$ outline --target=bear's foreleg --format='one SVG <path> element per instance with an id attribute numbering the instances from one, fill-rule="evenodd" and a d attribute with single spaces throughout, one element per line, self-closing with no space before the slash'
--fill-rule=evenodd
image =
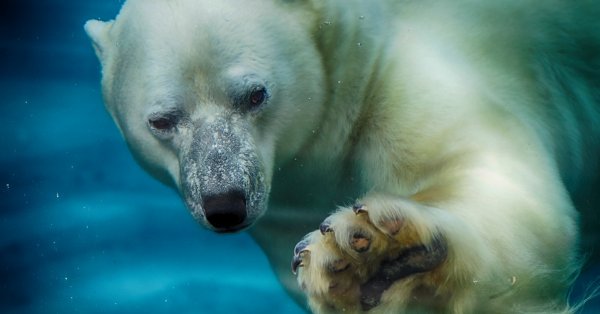
<path id="1" fill-rule="evenodd" d="M 552 203 L 546 213 L 542 212 L 544 202 L 517 193 L 496 201 L 485 194 L 493 189 L 487 189 L 484 194 L 471 198 L 479 200 L 470 204 L 459 199 L 445 202 L 450 210 L 418 201 L 419 194 L 410 199 L 383 193 L 371 193 L 351 208 L 342 208 L 327 218 L 318 230 L 307 235 L 295 248 L 292 268 L 298 275 L 298 282 L 308 297 L 311 308 L 317 313 L 468 313 L 484 311 L 488 313 L 523 313 L 536 309 L 549 313 L 564 313 L 568 311 L 563 294 L 573 271 L 572 257 L 574 232 L 572 218 L 567 215 L 562 216 Z M 487 204 L 490 208 L 475 208 Z"/>

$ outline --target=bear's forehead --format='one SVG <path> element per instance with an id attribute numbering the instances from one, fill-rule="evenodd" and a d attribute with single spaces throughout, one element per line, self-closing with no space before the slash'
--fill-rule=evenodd
<path id="1" fill-rule="evenodd" d="M 243 33 L 249 31 L 262 23 L 255 23 L 263 20 L 270 15 L 265 15 L 262 10 L 274 9 L 265 7 L 269 1 L 263 1 L 249 0 L 245 1 L 237 0 L 218 1 L 206 0 L 127 0 L 117 19 L 117 23 L 122 22 L 134 27 L 160 33 L 167 32 L 169 36 L 190 34 L 190 30 L 209 32 L 227 33 L 234 30 Z"/>
<path id="2" fill-rule="evenodd" d="M 124 8 L 116 20 L 117 36 L 117 41 L 123 43 L 121 49 L 124 53 L 137 55 L 142 58 L 156 59 L 160 63 L 168 62 L 170 59 L 185 67 L 203 67 L 208 71 L 213 67 L 223 66 L 245 59 L 255 59 L 257 53 L 261 55 L 261 39 L 268 33 L 261 29 L 261 23 L 251 23 L 247 20 L 253 17 L 252 13 L 233 6 L 230 2 L 237 3 L 237 0 L 215 2 L 198 0 L 144 1 L 136 0 L 127 3 L 128 7 Z"/>

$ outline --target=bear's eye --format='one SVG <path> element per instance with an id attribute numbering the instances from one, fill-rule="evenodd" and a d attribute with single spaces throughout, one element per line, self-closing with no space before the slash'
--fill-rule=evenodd
<path id="1" fill-rule="evenodd" d="M 151 126 L 155 129 L 160 130 L 166 130 L 171 129 L 175 126 L 172 120 L 168 118 L 162 118 L 150 119 L 149 122 Z"/>
<path id="2" fill-rule="evenodd" d="M 248 101 L 251 108 L 256 108 L 263 104 L 267 99 L 268 97 L 268 93 L 265 87 L 263 85 L 252 90 L 249 95 Z"/>
<path id="3" fill-rule="evenodd" d="M 169 133 L 176 128 L 179 120 L 178 115 L 169 113 L 170 114 L 155 114 L 151 115 L 148 119 L 148 124 L 151 130 L 160 135 L 165 135 Z"/>

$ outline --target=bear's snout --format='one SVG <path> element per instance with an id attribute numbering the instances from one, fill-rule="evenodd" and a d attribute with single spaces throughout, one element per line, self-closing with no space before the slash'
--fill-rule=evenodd
<path id="1" fill-rule="evenodd" d="M 243 192 L 237 191 L 232 191 L 220 194 L 208 196 L 204 198 L 203 206 L 206 219 L 217 232 L 235 232 L 241 230 L 246 226 L 245 221 L 247 216 L 246 205 L 246 198 Z"/>
<path id="2" fill-rule="evenodd" d="M 248 129 L 238 117 L 228 117 L 226 118 L 217 118 L 197 124 L 190 134 L 189 142 L 180 148 L 180 191 L 184 198 L 188 208 L 198 221 L 213 231 L 224 233 L 241 231 L 256 221 L 265 212 L 268 194 L 263 167 Z"/>

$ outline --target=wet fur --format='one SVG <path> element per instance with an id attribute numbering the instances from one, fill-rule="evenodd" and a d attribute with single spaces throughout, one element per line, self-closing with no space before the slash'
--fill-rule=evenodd
<path id="1" fill-rule="evenodd" d="M 163 143 L 148 132 L 144 116 L 150 103 L 161 108 L 187 96 L 186 109 L 196 129 L 209 117 L 243 116 L 245 132 L 250 135 L 270 194 L 269 211 L 257 207 L 251 232 L 266 252 L 285 287 L 298 297 L 299 291 L 289 271 L 290 250 L 303 234 L 316 227 L 337 206 L 359 198 L 371 208 L 370 216 L 407 219 L 416 231 L 414 240 L 426 245 L 439 232 L 448 244 L 448 260 L 438 269 L 399 280 L 382 295 L 382 302 L 369 313 L 386 313 L 393 310 L 422 311 L 429 299 L 410 303 L 414 296 L 439 294 L 431 311 L 455 313 L 570 313 L 565 296 L 582 263 L 579 257 L 578 215 L 570 196 L 594 183 L 600 144 L 600 57 L 599 6 L 592 1 L 457 1 L 450 3 L 443 1 L 237 1 L 206 4 L 201 1 L 128 1 L 114 25 L 91 22 L 86 26 L 103 66 L 104 97 L 108 108 L 140 163 L 160 180 L 182 191 L 180 146 Z M 243 115 L 228 107 L 215 84 L 224 78 L 220 67 L 248 63 L 276 87 L 270 106 L 257 116 Z M 323 292 L 308 297 L 315 312 L 328 312 L 327 285 L 320 276 L 303 277 L 309 290 Z M 337 219 L 336 230 L 351 230 L 355 225 L 353 219 Z M 355 305 L 360 295 L 352 294 L 338 301 Z M 329 261 L 333 252 L 325 246 L 318 255 Z M 379 264 L 364 265 L 372 275 Z M 182 132 L 183 141 L 191 141 L 191 133 Z"/>

